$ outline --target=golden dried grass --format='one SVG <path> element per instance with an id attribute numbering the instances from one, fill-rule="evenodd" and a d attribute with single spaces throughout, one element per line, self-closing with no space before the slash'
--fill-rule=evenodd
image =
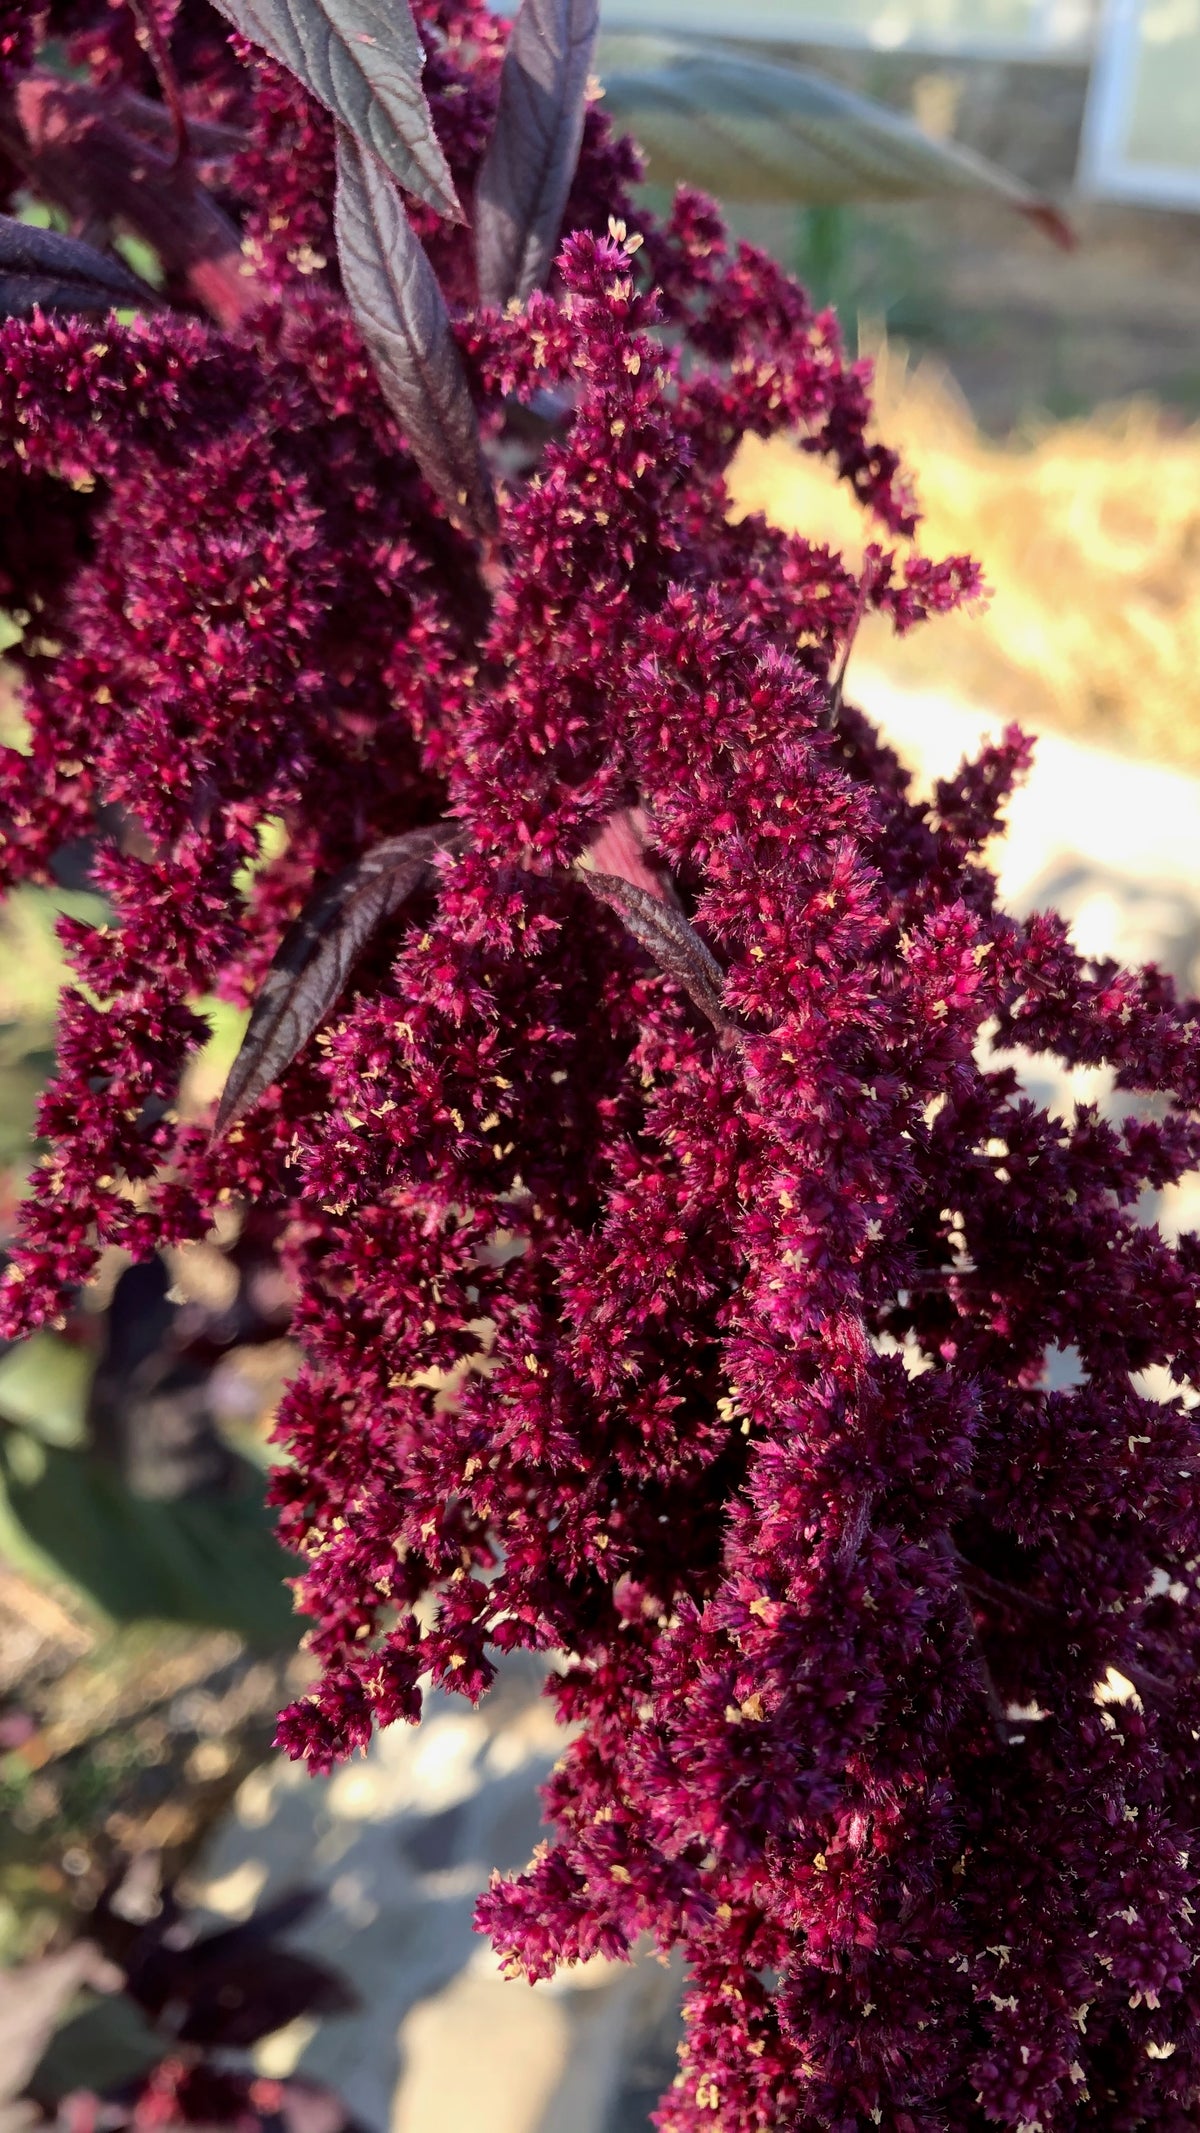
<path id="1" fill-rule="evenodd" d="M 1151 404 L 1131 404 L 1001 442 L 982 435 L 952 384 L 930 366 L 911 369 L 894 348 L 877 351 L 877 431 L 901 452 L 924 514 L 919 545 L 932 556 L 967 550 L 982 561 L 991 595 L 987 608 L 950 617 L 899 641 L 877 617 L 866 624 L 858 658 L 908 687 L 935 686 L 1034 728 L 1054 727 L 1138 754 L 1200 767 L 1200 426 L 1183 427 Z M 786 441 L 747 441 L 731 481 L 737 511 L 761 510 L 776 523 L 859 554 L 867 530 L 859 510 L 822 463 Z"/>

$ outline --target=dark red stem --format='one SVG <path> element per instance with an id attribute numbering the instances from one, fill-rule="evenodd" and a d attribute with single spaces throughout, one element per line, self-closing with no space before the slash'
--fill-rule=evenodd
<path id="1" fill-rule="evenodd" d="M 189 123 L 168 43 L 157 17 L 154 0 L 127 0 L 132 12 L 141 30 L 171 118 L 174 144 L 174 168 L 179 170 L 188 160 L 191 145 Z"/>

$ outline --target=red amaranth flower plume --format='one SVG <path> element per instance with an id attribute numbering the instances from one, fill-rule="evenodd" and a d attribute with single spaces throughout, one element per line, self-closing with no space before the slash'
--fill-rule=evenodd
<path id="1" fill-rule="evenodd" d="M 205 1233 L 222 1201 L 271 1210 L 296 1292 L 304 1364 L 281 1409 L 275 1495 L 322 1679 L 281 1721 L 280 1740 L 319 1769 L 420 1707 L 424 1679 L 480 1695 L 497 1648 L 565 1651 L 549 1691 L 576 1732 L 546 1793 L 553 1841 L 479 1908 L 509 1967 L 532 1977 L 649 1934 L 689 1965 L 687 2038 L 662 2133 L 1193 2127 L 1200 2093 L 1195 1874 L 1200 1244 L 1147 1223 L 1140 1200 L 1200 1164 L 1200 1014 L 1162 976 L 1083 959 L 1053 915 L 1014 921 L 979 856 L 1030 753 L 1015 730 L 918 805 L 895 758 L 843 697 L 841 660 L 866 603 L 907 630 L 977 591 L 975 566 L 912 553 L 913 508 L 894 456 L 871 436 L 867 368 L 845 362 L 833 319 L 690 192 L 658 223 L 628 193 L 638 160 L 590 103 L 564 205 L 488 150 L 519 101 L 501 91 L 505 30 L 470 0 L 420 0 L 408 119 L 381 108 L 367 72 L 302 83 L 189 0 L 162 17 L 192 143 L 169 216 L 125 183 L 112 210 L 170 236 L 164 311 L 148 318 L 33 315 L 0 328 L 0 479 L 31 540 L 0 563 L 20 615 L 28 749 L 5 760 L 5 878 L 44 875 L 64 842 L 88 837 L 112 924 L 65 927 L 77 973 L 39 1126 L 46 1139 L 3 1292 L 10 1336 L 61 1313 L 107 1244 L 139 1253 Z M 0 134 L 28 179 L 56 199 L 90 183 L 103 238 L 112 143 L 154 127 L 146 56 L 118 11 L 82 1 L 47 14 L 88 66 L 53 157 L 22 132 L 23 46 Z M 867 513 L 861 564 L 729 510 L 724 478 L 743 436 L 796 433 L 849 484 Z M 208 993 L 248 1002 L 296 915 L 214 1138 L 174 1108 Z M 546 286 L 502 310 L 482 307 L 470 202 L 488 152 L 489 227 L 552 212 L 565 234 Z M 1111 1066 L 1130 1101 L 1122 1123 L 1042 1111 L 995 1049 Z M 556 143 L 576 139 L 584 0 L 524 0 Z M 340 148 L 347 305 L 334 247 L 335 122 L 366 144 Z M 420 150 L 410 219 L 385 174 Z M 1076 1350 L 1079 1383 L 1052 1388 L 1047 1360 Z M 443 165 L 468 220 L 439 220 Z"/>

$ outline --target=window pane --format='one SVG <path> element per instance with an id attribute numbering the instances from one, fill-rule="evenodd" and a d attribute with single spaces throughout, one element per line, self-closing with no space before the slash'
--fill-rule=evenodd
<path id="1" fill-rule="evenodd" d="M 1134 163 L 1200 169 L 1200 0 L 1152 0 L 1142 11 L 1123 148 L 1125 159 Z"/>
<path id="2" fill-rule="evenodd" d="M 1044 25 L 1054 12 L 1043 0 L 752 0 L 731 12 L 727 0 L 605 0 L 602 19 L 616 26 L 680 29 L 801 40 L 826 36 L 897 47 L 911 41 L 947 45 L 988 42 L 1037 43 L 1043 39 Z"/>
<path id="3" fill-rule="evenodd" d="M 1089 190 L 1119 198 L 1194 209 L 1200 204 L 1200 0 L 1111 0 L 1092 76 L 1080 175 Z"/>

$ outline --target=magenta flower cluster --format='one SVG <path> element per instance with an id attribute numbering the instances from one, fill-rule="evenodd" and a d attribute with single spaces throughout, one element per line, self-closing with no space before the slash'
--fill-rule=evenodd
<path id="1" fill-rule="evenodd" d="M 479 1915 L 511 1969 L 532 1977 L 649 1939 L 687 1958 L 687 2034 L 662 2133 L 947 2133 L 1194 2128 L 1199 2122 L 1200 1440 L 1189 1392 L 1200 1364 L 1200 1239 L 1163 1240 L 1144 1199 L 1200 1165 L 1200 1013 L 1161 975 L 1083 959 L 1056 916 L 1009 917 L 981 856 L 1029 750 L 1015 730 L 923 801 L 834 679 L 863 598 L 907 630 L 977 590 L 973 564 L 922 560 L 894 457 L 870 438 L 866 367 L 844 360 L 833 319 L 692 193 L 658 223 L 630 196 L 638 159 L 592 105 L 551 287 L 503 313 L 476 305 L 468 235 L 413 209 L 447 297 L 500 493 L 500 534 L 483 546 L 454 525 L 408 453 L 338 290 L 332 245 L 332 124 L 282 69 L 234 39 L 202 0 L 159 7 L 196 139 L 241 138 L 206 174 L 210 218 L 176 217 L 161 308 L 144 318 L 16 318 L 0 329 L 0 598 L 19 619 L 28 746 L 4 757 L 5 878 L 43 878 L 64 845 L 90 838 L 112 925 L 63 924 L 74 963 L 35 1177 L 2 1291 L 10 1338 L 64 1312 L 103 1251 L 203 1237 L 223 1202 L 274 1211 L 305 1360 L 281 1410 L 275 1494 L 322 1678 L 280 1724 L 286 1748 L 321 1770 L 420 1707 L 424 1680 L 480 1696 L 501 1650 L 565 1653 L 548 1687 L 570 1736 L 546 1795 L 551 1837 L 527 1872 L 493 1886 Z M 247 1002 L 309 890 L 380 842 L 454 820 L 413 905 L 373 942 L 326 1028 L 223 1138 L 173 1109 L 208 993 Z M 107 110 L 172 171 L 145 118 L 155 79 L 124 12 L 75 0 L 38 18 L 90 72 L 87 108 L 40 102 L 26 6 L 0 9 L 5 180 L 57 196 Z M 743 437 L 799 433 L 864 504 L 862 563 L 729 511 L 725 475 Z M 419 0 L 429 102 L 456 186 L 467 204 L 494 110 L 505 27 L 473 0 Z M 587 886 L 587 858 L 693 928 L 719 966 L 715 1020 Z M 1130 1115 L 1049 1116 L 996 1051 L 1113 1068 Z M 254 869 L 265 824 L 283 823 L 284 852 Z M 1078 1382 L 1047 1383 L 1065 1349 Z"/>

